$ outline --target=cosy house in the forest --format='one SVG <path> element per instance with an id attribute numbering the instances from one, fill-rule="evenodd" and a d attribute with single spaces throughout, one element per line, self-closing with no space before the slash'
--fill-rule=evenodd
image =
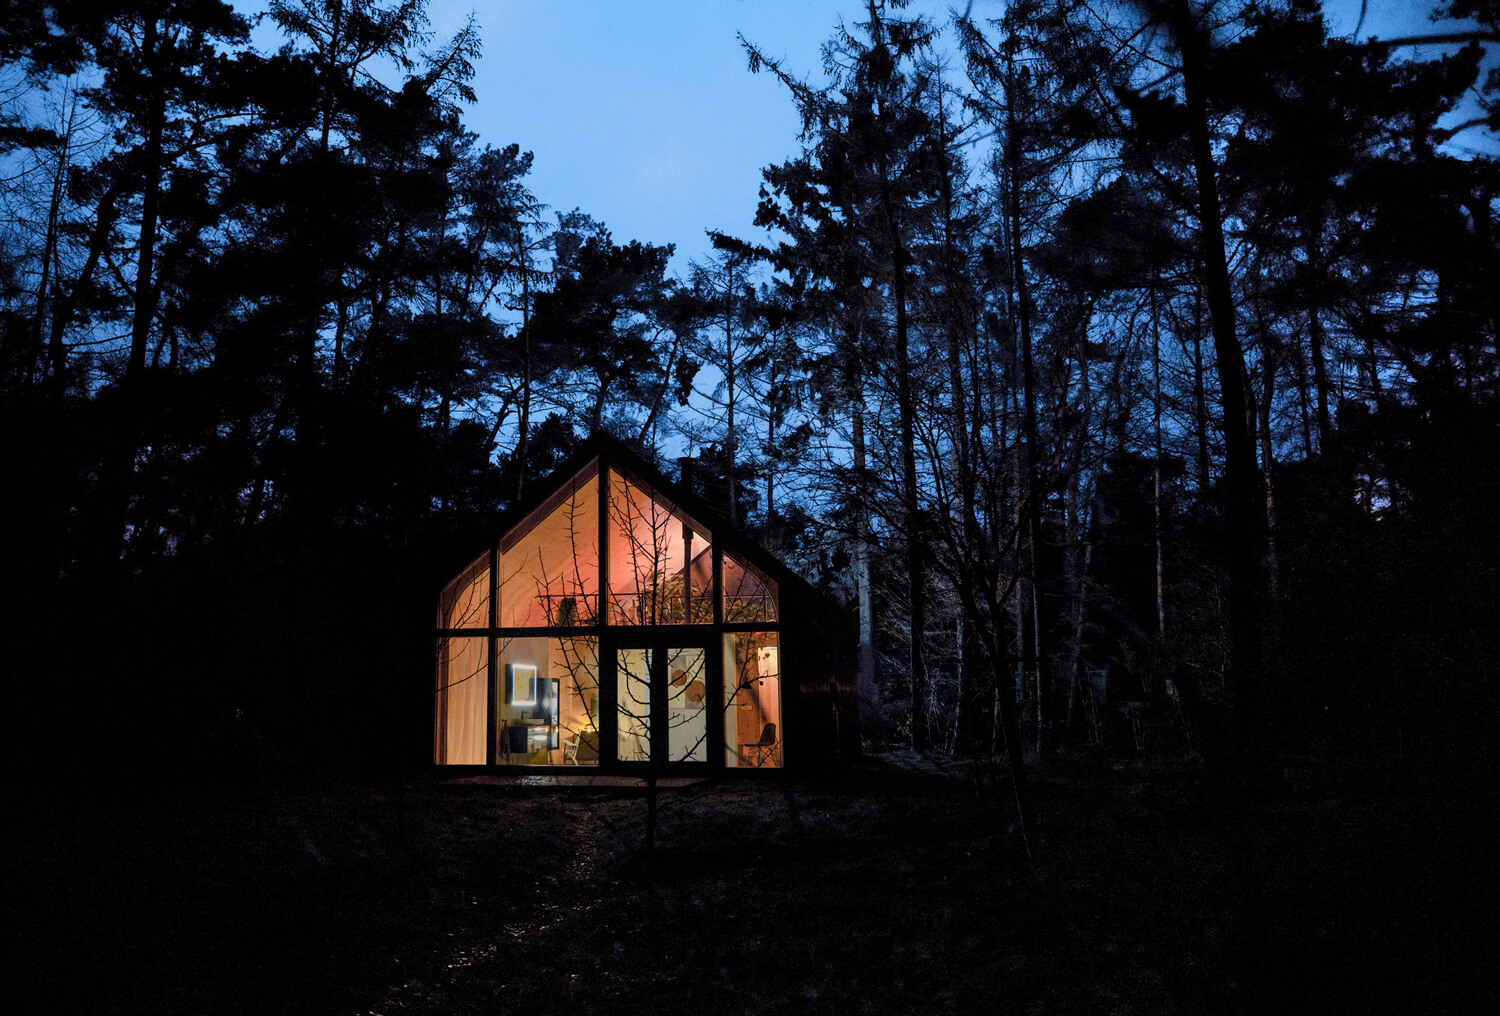
<path id="1" fill-rule="evenodd" d="M 438 614 L 434 761 L 443 766 L 597 767 L 598 772 L 686 772 L 812 765 L 837 753 L 840 742 L 857 744 L 855 697 L 841 667 L 840 640 L 824 599 L 774 557 L 730 528 L 708 505 L 612 438 L 595 437 L 539 488 L 541 499 L 520 509 L 504 533 L 441 591 Z"/>

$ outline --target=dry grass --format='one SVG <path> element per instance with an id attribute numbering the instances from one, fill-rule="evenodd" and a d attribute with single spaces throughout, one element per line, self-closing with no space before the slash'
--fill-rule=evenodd
<path id="1" fill-rule="evenodd" d="M 1475 808 L 1453 809 L 1429 789 L 1374 792 L 1357 776 L 1310 764 L 1275 803 L 1233 808 L 1184 765 L 1055 761 L 1036 792 L 1041 818 L 1037 867 L 1029 868 L 1010 828 L 1009 794 L 975 788 L 970 767 L 887 758 L 815 780 L 707 784 L 663 792 L 656 852 L 644 851 L 644 801 L 639 793 L 483 787 L 446 788 L 429 779 L 380 786 L 286 776 L 267 785 L 104 793 L 96 788 L 17 795 L 7 885 L 8 979 L 34 1013 L 489 1013 L 1059 1012 L 1066 1013 L 1467 1012 L 1479 1007 L 1494 954 L 1494 853 Z"/>

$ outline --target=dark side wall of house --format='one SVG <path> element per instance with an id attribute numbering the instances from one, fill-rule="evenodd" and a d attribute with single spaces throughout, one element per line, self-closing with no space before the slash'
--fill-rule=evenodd
<path id="1" fill-rule="evenodd" d="M 785 583 L 782 594 L 784 660 L 784 707 L 788 722 L 784 737 L 788 770 L 820 769 L 858 756 L 861 745 L 858 700 L 855 690 L 851 618 L 847 618 L 813 590 L 798 583 Z"/>

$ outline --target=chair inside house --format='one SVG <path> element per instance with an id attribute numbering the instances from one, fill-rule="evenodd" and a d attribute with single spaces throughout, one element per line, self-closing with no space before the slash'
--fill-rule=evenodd
<path id="1" fill-rule="evenodd" d="M 586 758 L 597 758 L 597 699 L 590 699 L 589 704 L 587 726 L 572 731 L 571 737 L 564 742 L 564 764 L 579 765 L 579 749 L 584 748 Z"/>
<path id="2" fill-rule="evenodd" d="M 777 738 L 777 728 L 775 722 L 768 722 L 764 725 L 759 741 L 741 745 L 740 755 L 747 766 L 762 767 L 769 761 L 774 765 L 776 760 Z"/>

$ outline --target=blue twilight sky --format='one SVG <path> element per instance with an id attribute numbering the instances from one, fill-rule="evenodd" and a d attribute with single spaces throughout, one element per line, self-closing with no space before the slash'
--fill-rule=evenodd
<path id="1" fill-rule="evenodd" d="M 466 122 L 491 144 L 515 142 L 535 154 L 530 188 L 557 212 L 577 207 L 607 224 L 616 239 L 677 244 L 676 269 L 706 252 L 705 229 L 750 233 L 762 168 L 797 153 L 799 121 L 783 87 L 767 74 L 751 75 L 737 31 L 805 74 L 821 69 L 820 47 L 845 9 L 859 10 L 857 0 L 479 0 L 474 5 L 485 43 L 474 85 L 480 101 L 466 112 Z M 457 28 L 468 7 L 436 0 L 433 20 L 440 37 Z"/>
<path id="2" fill-rule="evenodd" d="M 514 141 L 535 154 L 530 189 L 556 213 L 578 207 L 610 227 L 617 242 L 676 243 L 675 270 L 707 252 L 706 228 L 750 236 L 762 168 L 798 152 L 798 121 L 784 88 L 768 74 L 751 75 L 737 31 L 801 76 L 821 74 L 821 48 L 842 15 L 851 25 L 861 18 L 861 0 L 432 0 L 429 10 L 436 40 L 453 35 L 473 9 L 481 26 L 484 48 L 474 83 L 479 102 L 465 111 L 466 122 L 485 142 L 499 147 Z M 1368 0 L 1360 38 L 1430 31 L 1427 0 Z M 1352 33 L 1359 17 L 1360 0 L 1329 0 L 1331 30 Z M 956 1 L 914 0 L 909 9 L 943 20 Z M 975 17 L 1000 16 L 1002 0 L 974 0 Z M 1107 8 L 1120 0 L 1098 0 L 1096 7 Z"/>

